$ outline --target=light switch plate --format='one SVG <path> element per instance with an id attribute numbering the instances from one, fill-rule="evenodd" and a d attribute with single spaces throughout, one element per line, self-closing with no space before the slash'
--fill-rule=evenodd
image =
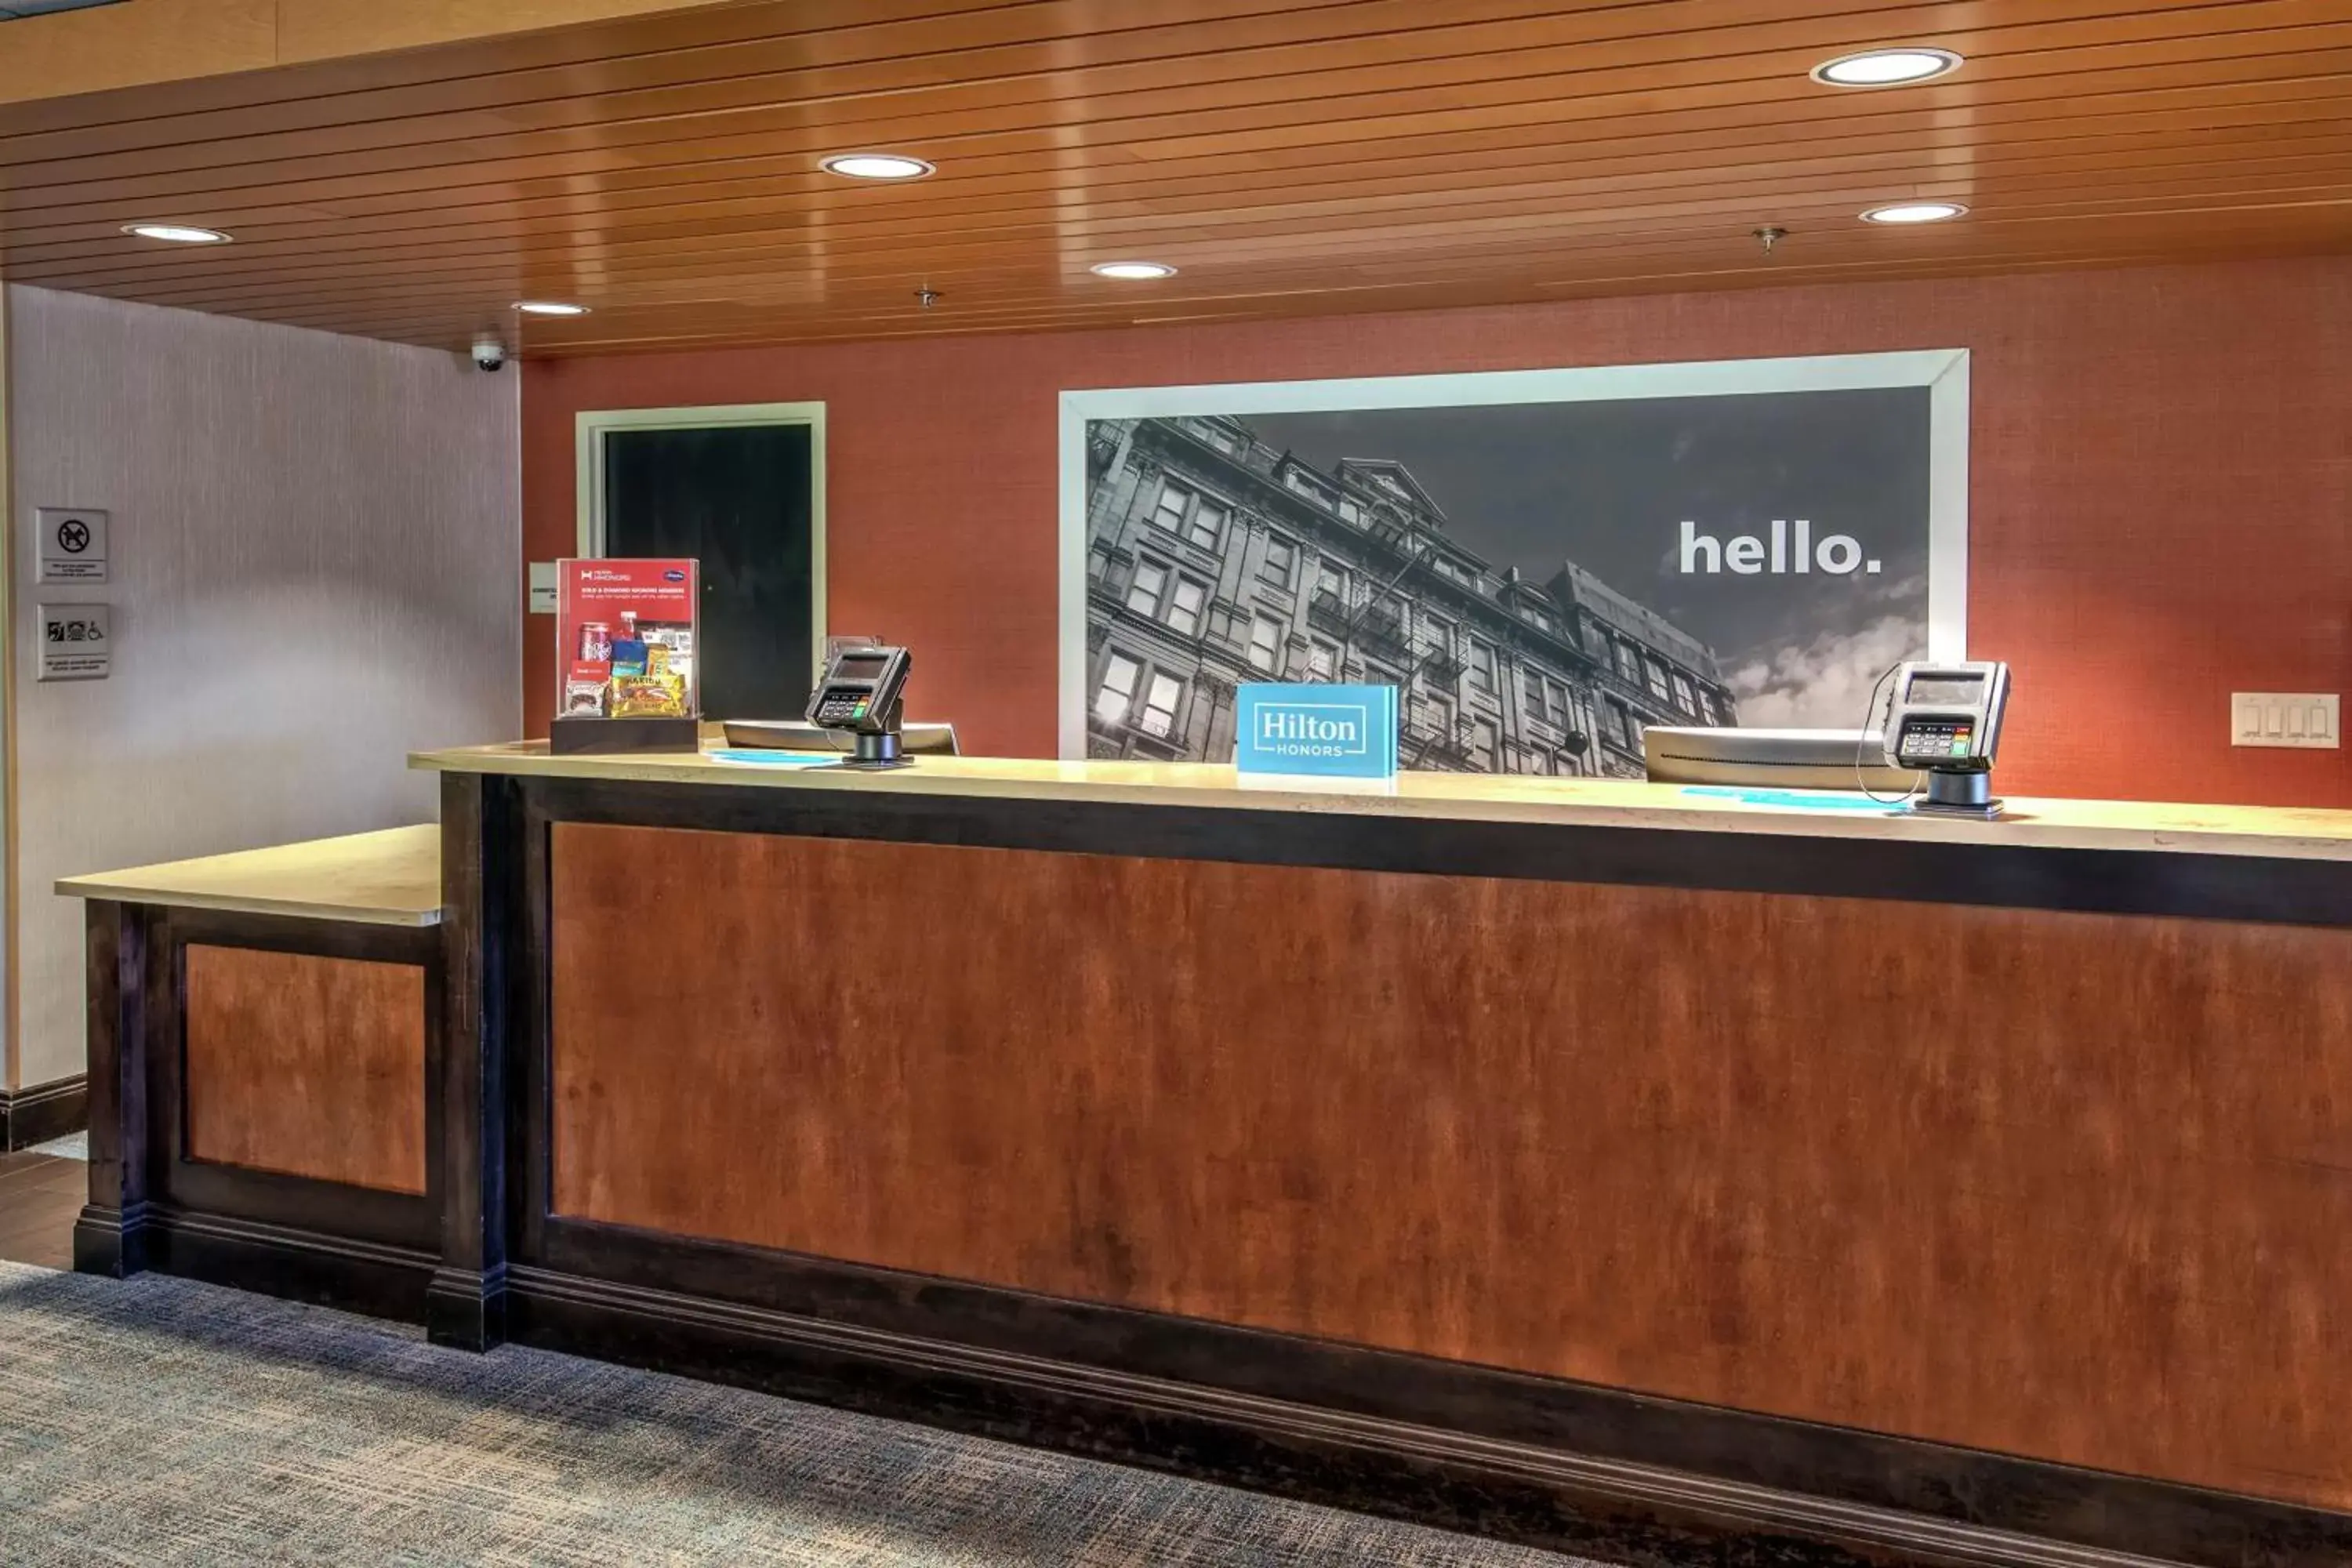
<path id="1" fill-rule="evenodd" d="M 2342 744 L 2339 693 L 2233 693 L 2231 700 L 2231 742 L 2233 746 L 2308 749 L 2339 749 Z"/>

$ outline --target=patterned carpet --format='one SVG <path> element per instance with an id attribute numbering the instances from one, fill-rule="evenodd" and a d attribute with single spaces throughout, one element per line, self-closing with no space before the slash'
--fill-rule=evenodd
<path id="1" fill-rule="evenodd" d="M 0 1561 L 17 1568 L 53 1564 L 373 1563 L 443 1564 L 780 1563 L 845 1568 L 1160 1568 L 1164 1565 L 1380 1565 L 1383 1568 L 1595 1568 L 1574 1560 L 542 1352 L 509 1348 L 484 1358 L 429 1347 L 415 1331 L 151 1275 L 121 1283 L 0 1263 Z"/>

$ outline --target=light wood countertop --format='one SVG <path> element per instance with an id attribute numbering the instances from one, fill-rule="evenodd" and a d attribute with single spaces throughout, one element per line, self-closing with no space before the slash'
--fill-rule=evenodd
<path id="1" fill-rule="evenodd" d="M 2196 853 L 2265 858 L 2352 862 L 2352 810 L 2009 798 L 2004 817 L 1990 823 L 1932 816 L 1801 793 L 1612 781 L 1436 773 L 1401 773 L 1393 788 L 1308 781 L 1243 782 L 1231 765 L 982 758 L 920 758 L 910 767 L 872 773 L 838 768 L 746 765 L 709 754 L 552 755 L 536 742 L 419 753 L 410 765 L 426 770 L 607 781 L 872 792 L 877 794 L 1104 803 L 1465 821 L 1500 821 L 2012 847 Z"/>
<path id="2" fill-rule="evenodd" d="M 442 917 L 440 827 L 427 824 L 60 879 L 55 887 L 59 895 L 134 903 L 412 927 L 435 926 Z"/>

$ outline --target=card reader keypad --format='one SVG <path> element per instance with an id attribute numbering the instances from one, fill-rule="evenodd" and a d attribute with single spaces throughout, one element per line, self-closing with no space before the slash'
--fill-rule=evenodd
<path id="1" fill-rule="evenodd" d="M 1970 719 L 1914 719 L 1904 723 L 1899 741 L 1899 761 L 1928 763 L 1972 757 L 1976 721 Z"/>
<path id="2" fill-rule="evenodd" d="M 815 721 L 821 724 L 853 721 L 866 717 L 870 708 L 870 698 L 866 692 L 844 689 L 830 689 L 821 698 L 814 717 Z"/>

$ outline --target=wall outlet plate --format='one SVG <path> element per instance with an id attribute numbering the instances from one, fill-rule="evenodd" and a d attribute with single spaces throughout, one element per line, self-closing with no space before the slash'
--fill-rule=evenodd
<path id="1" fill-rule="evenodd" d="M 2231 742 L 2232 746 L 2307 749 L 2338 749 L 2343 745 L 2339 693 L 2233 693 L 2231 700 Z"/>

